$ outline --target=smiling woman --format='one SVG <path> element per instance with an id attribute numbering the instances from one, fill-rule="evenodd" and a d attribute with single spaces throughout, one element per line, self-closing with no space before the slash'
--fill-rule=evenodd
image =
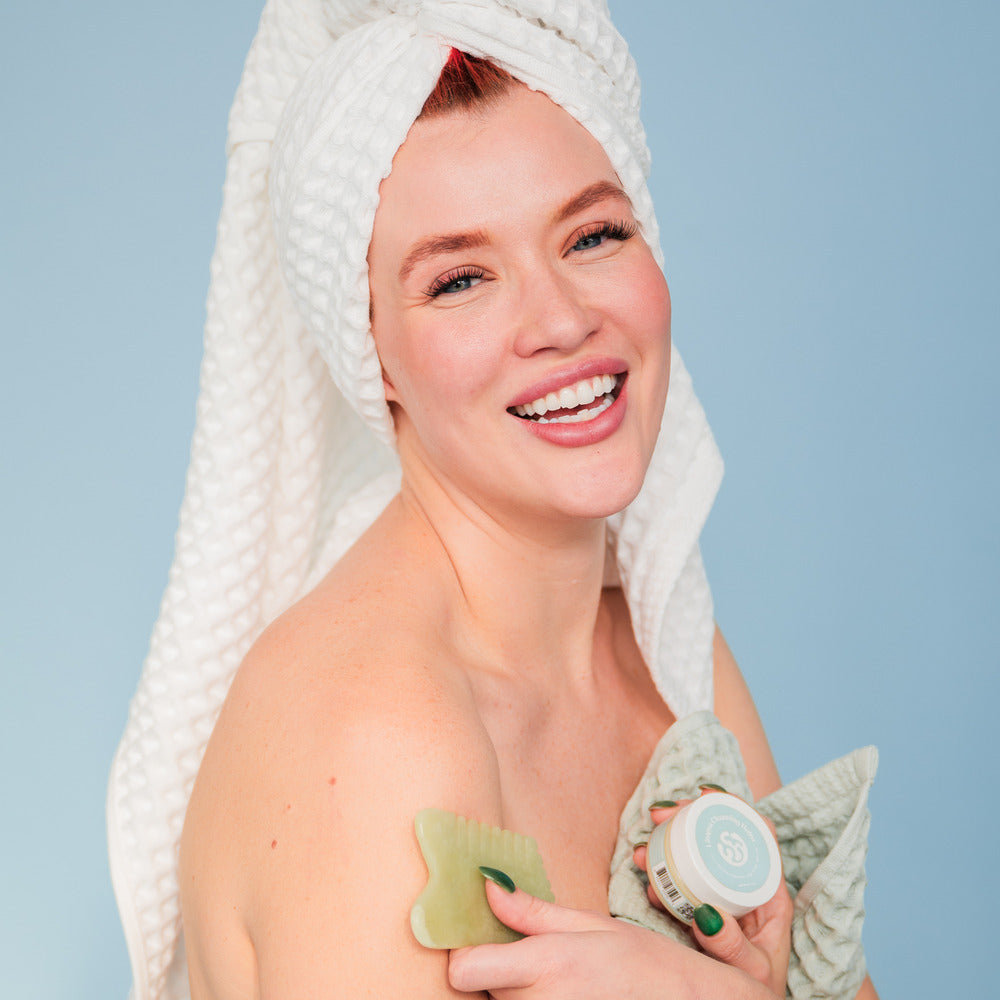
<path id="1" fill-rule="evenodd" d="M 668 380 L 670 307 L 666 284 L 603 147 L 565 111 L 543 95 L 516 84 L 497 105 L 469 113 L 418 120 L 393 160 L 392 172 L 382 184 L 369 255 L 375 338 L 402 459 L 410 479 L 420 473 L 481 506 L 484 514 L 525 535 L 546 524 L 558 509 L 582 517 L 603 517 L 623 509 L 638 494 L 660 427 Z"/>
<path id="2" fill-rule="evenodd" d="M 277 0 L 266 9 L 230 124 L 230 169 L 207 326 L 203 397 L 173 576 L 108 792 L 113 871 L 140 998 L 441 997 L 472 993 L 506 999 L 671 995 L 702 998 L 872 995 L 859 945 L 870 754 L 838 762 L 803 785 L 783 788 L 750 696 L 714 621 L 697 538 L 722 473 L 714 441 L 670 337 L 670 303 L 648 191 L 634 68 L 601 3 L 321 3 L 322 16 Z M 644 838 L 680 804 L 720 785 L 757 804 L 775 820 L 797 911 L 786 888 L 739 920 L 701 904 L 693 929 L 667 915 L 646 881 Z M 408 918 L 427 876 L 412 823 L 429 806 L 526 834 L 537 842 L 557 904 L 534 899 L 491 868 L 483 890 L 497 917 L 527 940 L 442 952 L 419 945 Z"/>

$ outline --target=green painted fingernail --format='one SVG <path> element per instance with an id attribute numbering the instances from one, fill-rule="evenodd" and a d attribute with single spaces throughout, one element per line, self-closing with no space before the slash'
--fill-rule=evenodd
<path id="1" fill-rule="evenodd" d="M 509 893 L 514 893 L 516 889 L 514 881 L 505 873 L 498 869 L 486 866 L 479 866 L 479 870 L 482 875 L 502 888 Z"/>
<path id="2" fill-rule="evenodd" d="M 694 909 L 694 920 L 701 932 L 706 936 L 712 937 L 723 928 L 723 919 L 719 911 L 709 904 L 702 904 Z"/>
<path id="3" fill-rule="evenodd" d="M 648 846 L 648 840 L 637 840 L 633 845 L 633 850 L 637 850 L 640 847 L 644 847 Z"/>
<path id="4" fill-rule="evenodd" d="M 705 782 L 699 785 L 699 788 L 704 791 L 716 791 L 725 793 L 726 789 L 718 784 Z"/>
<path id="5" fill-rule="evenodd" d="M 660 800 L 652 803 L 649 807 L 650 810 L 660 808 L 672 808 L 677 806 L 677 802 L 670 800 Z"/>

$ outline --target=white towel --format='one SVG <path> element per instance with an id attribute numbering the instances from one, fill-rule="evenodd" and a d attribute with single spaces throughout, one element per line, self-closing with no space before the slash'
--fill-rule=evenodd
<path id="1" fill-rule="evenodd" d="M 648 162 L 635 67 L 601 0 L 268 0 L 230 116 L 228 169 L 212 271 L 197 421 L 174 561 L 148 656 L 112 770 L 108 799 L 110 865 L 133 968 L 135 1000 L 188 997 L 176 877 L 178 844 L 191 785 L 234 671 L 263 628 L 325 573 L 384 507 L 398 486 L 399 468 L 368 319 L 367 253 L 380 180 L 434 85 L 452 46 L 489 59 L 563 106 L 602 143 L 632 202 L 644 236 L 662 265 L 656 221 L 646 184 Z M 627 509 L 610 520 L 610 537 L 641 649 L 667 702 L 678 717 L 712 706 L 712 603 L 696 542 L 721 479 L 721 460 L 681 359 L 674 349 L 664 423 L 642 492 Z"/>

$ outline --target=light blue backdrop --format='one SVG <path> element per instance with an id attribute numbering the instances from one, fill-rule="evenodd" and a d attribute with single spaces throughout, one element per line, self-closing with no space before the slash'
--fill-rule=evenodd
<path id="1" fill-rule="evenodd" d="M 995 849 L 993 714 L 997 698 L 997 396 L 993 382 L 1000 367 L 998 141 L 1000 6 L 981 2 L 730 0 L 697 3 L 615 0 L 612 6 L 641 66 L 660 215 L 680 343 L 728 462 L 727 478 L 704 540 L 720 621 L 751 683 L 787 779 L 857 745 L 876 741 L 883 755 L 874 804 L 866 937 L 871 969 L 884 997 L 991 996 L 994 864 L 981 864 L 981 837 Z M 169 3 L 7 3 L 0 15 L 0 321 L 3 335 L 0 767 L 1 771 L 0 996 L 52 1000 L 125 998 L 129 976 L 106 869 L 103 818 L 104 783 L 165 582 L 193 419 L 203 306 L 223 172 L 224 121 L 259 11 L 253 0 L 179 0 Z"/>

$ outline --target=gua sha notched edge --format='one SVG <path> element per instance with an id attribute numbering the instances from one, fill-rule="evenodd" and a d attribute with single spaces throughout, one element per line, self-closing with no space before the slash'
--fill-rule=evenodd
<path id="1" fill-rule="evenodd" d="M 416 836 L 429 872 L 428 883 L 411 909 L 411 927 L 417 940 L 428 948 L 448 949 L 483 943 L 504 943 L 517 940 L 522 936 L 499 921 L 488 906 L 481 866 L 499 869 L 511 877 L 516 885 L 533 895 L 551 902 L 554 898 L 535 839 L 479 822 L 439 809 L 424 809 L 415 816 Z"/>

